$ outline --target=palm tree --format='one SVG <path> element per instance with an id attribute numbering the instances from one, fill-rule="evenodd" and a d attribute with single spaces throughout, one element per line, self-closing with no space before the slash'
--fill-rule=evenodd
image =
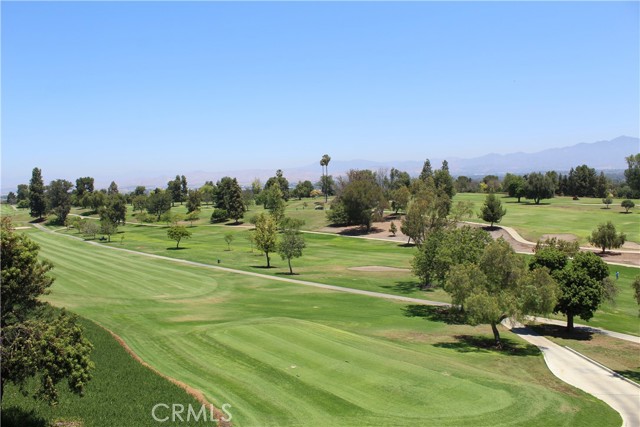
<path id="1" fill-rule="evenodd" d="M 331 159 L 331 158 L 328 154 L 324 154 L 321 159 L 320 164 L 323 168 L 323 192 L 325 195 L 325 202 L 327 202 L 328 198 L 328 190 L 327 186 L 328 174 L 328 165 Z"/>

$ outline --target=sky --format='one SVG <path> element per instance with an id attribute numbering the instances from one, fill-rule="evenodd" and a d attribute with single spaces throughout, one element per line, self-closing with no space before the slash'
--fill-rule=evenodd
<path id="1" fill-rule="evenodd" d="M 640 43 L 638 2 L 238 2 L 1 2 L 1 143 L 2 187 L 28 181 L 33 167 L 41 167 L 45 179 L 145 175 L 245 169 L 277 169 L 317 163 L 324 152 L 334 159 L 401 160 L 452 157 L 473 157 L 490 153 L 527 152 L 640 134 Z"/>

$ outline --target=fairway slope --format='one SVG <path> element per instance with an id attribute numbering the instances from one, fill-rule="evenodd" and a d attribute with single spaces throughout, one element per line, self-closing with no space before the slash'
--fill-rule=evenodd
<path id="1" fill-rule="evenodd" d="M 42 256 L 54 262 L 56 281 L 48 300 L 91 318 L 120 336 L 137 355 L 163 374 L 203 391 L 206 398 L 220 408 L 225 403 L 232 404 L 233 424 L 239 426 L 408 426 L 427 425 L 450 426 L 547 425 L 620 426 L 620 417 L 604 403 L 557 380 L 549 372 L 537 351 L 516 355 L 456 346 L 457 335 L 478 333 L 484 329 L 451 325 L 403 315 L 405 304 L 261 278 L 191 266 L 110 250 L 58 235 L 33 231 L 31 235 L 42 247 Z M 384 338 L 395 332 L 436 337 L 434 342 Z M 519 340 L 505 331 L 506 339 Z"/>

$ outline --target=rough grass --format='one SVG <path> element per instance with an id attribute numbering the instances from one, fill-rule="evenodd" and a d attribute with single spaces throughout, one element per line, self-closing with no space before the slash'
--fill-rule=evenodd
<path id="1" fill-rule="evenodd" d="M 405 305 L 388 301 L 197 268 L 108 250 L 56 235 L 34 232 L 32 236 L 42 245 L 42 255 L 55 263 L 57 280 L 48 299 L 99 322 L 119 334 L 138 355 L 160 371 L 203 391 L 206 397 L 216 404 L 231 403 L 235 426 L 358 426 L 473 425 L 484 426 L 515 425 L 620 425 L 620 416 L 600 401 L 562 383 L 550 374 L 537 350 L 505 330 L 504 337 L 523 351 L 501 353 L 476 345 L 486 341 L 488 328 L 449 324 L 406 314 Z M 412 334 L 427 334 L 443 338 L 430 342 L 405 339 Z"/>
<path id="2" fill-rule="evenodd" d="M 22 395 L 16 386 L 10 384 L 6 387 L 2 403 L 2 426 L 7 427 L 43 427 L 51 425 L 92 427 L 155 426 L 160 425 L 153 420 L 151 412 L 154 405 L 158 403 L 178 403 L 199 409 L 201 404 L 184 390 L 135 361 L 109 333 L 91 321 L 80 318 L 86 337 L 93 343 L 94 349 L 91 357 L 95 364 L 92 380 L 88 384 L 82 397 L 69 392 L 62 383 L 59 404 L 55 406 Z M 213 424 L 202 420 L 198 422 L 189 422 L 190 426 L 204 426 Z M 36 385 L 33 380 L 28 387 L 32 395 Z M 162 417 L 167 415 L 159 410 L 158 415 Z"/>
<path id="3" fill-rule="evenodd" d="M 507 212 L 499 224 L 515 228 L 525 239 L 535 242 L 545 234 L 574 234 L 581 244 L 587 244 L 592 231 L 601 223 L 612 221 L 615 225 L 617 230 L 626 233 L 628 241 L 640 243 L 640 208 L 637 201 L 636 208 L 626 215 L 620 205 L 622 199 L 615 199 L 609 209 L 605 209 L 601 199 L 585 198 L 575 201 L 570 197 L 559 197 L 543 200 L 539 206 L 523 198 L 519 204 L 516 199 L 504 196 L 500 199 Z M 463 200 L 474 202 L 475 212 L 479 211 L 487 195 L 481 194 L 462 193 L 454 196 L 454 202 Z M 472 218 L 473 221 L 484 222 L 479 218 Z"/>

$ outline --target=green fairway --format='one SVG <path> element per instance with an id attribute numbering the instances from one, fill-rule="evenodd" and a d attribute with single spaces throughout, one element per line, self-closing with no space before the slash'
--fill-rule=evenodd
<path id="1" fill-rule="evenodd" d="M 449 296 L 440 288 L 421 292 L 417 285 L 417 278 L 410 273 L 411 261 L 416 248 L 400 246 L 397 242 L 370 240 L 334 235 L 305 233 L 305 239 L 307 244 L 302 257 L 292 261 L 295 278 L 314 282 L 441 301 L 450 302 Z M 143 252 L 217 265 L 219 259 L 221 266 L 273 275 L 282 275 L 288 273 L 285 262 L 276 254 L 272 254 L 272 265 L 277 268 L 266 269 L 266 258 L 254 248 L 253 253 L 246 237 L 253 232 L 247 227 L 216 225 L 201 225 L 188 228 L 194 233 L 191 239 L 181 242 L 182 249 L 174 250 L 174 244 L 166 236 L 167 226 L 150 226 L 128 225 L 120 228 L 121 233 L 112 237 L 111 245 Z M 620 332 L 640 335 L 640 328 L 637 315 L 638 306 L 633 296 L 631 285 L 634 276 L 640 273 L 640 268 L 609 266 L 613 279 L 617 270 L 621 278 L 617 281 L 620 291 L 614 304 L 605 303 L 588 324 Z M 392 267 L 399 270 L 383 271 L 372 271 L 354 270 L 354 268 L 368 266 Z M 228 232 L 235 236 L 230 252 L 223 238 Z M 77 235 L 74 230 L 60 232 Z"/>
<path id="2" fill-rule="evenodd" d="M 626 233 L 628 241 L 640 243 L 640 208 L 636 207 L 628 215 L 620 205 L 622 199 L 615 199 L 608 210 L 600 199 L 584 198 L 575 201 L 570 197 L 559 197 L 543 200 L 540 205 L 531 204 L 523 198 L 521 203 L 517 203 L 517 199 L 502 196 L 500 199 L 507 212 L 499 224 L 515 228 L 525 239 L 535 242 L 545 234 L 572 234 L 579 238 L 580 244 L 588 244 L 587 239 L 598 224 L 611 220 L 615 225 L 617 230 Z M 470 201 L 474 203 L 474 211 L 478 212 L 485 200 L 487 194 L 480 194 L 462 193 L 455 196 L 453 201 Z M 471 218 L 472 221 L 483 222 L 480 218 Z"/>
<path id="3" fill-rule="evenodd" d="M 97 247 L 62 236 L 34 231 L 29 234 L 42 245 L 42 255 L 53 262 L 57 279 L 48 298 L 55 305 L 64 305 L 118 333 L 138 355 L 161 372 L 199 389 L 216 405 L 230 403 L 234 426 L 324 426 L 507 425 L 620 426 L 620 416 L 602 402 L 562 383 L 549 373 L 539 352 L 507 331 L 502 332 L 513 351 L 500 353 L 475 347 L 473 336 L 490 334 L 488 328 L 453 325 L 404 315 L 405 305 L 378 299 L 191 267 Z"/>

